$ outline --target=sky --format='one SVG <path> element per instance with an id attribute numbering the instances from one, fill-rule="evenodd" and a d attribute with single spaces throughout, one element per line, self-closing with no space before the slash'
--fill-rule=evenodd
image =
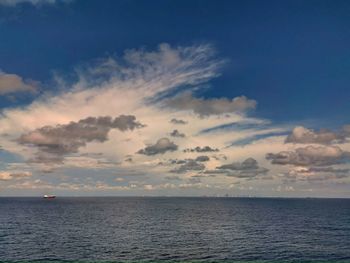
<path id="1" fill-rule="evenodd" d="M 64 196 L 218 196 L 297 197 L 350 197 L 350 74 L 350 1 L 271 1 L 157 0 L 148 1 L 78 0 L 0 0 L 0 196 L 39 196 L 45 194 Z"/>

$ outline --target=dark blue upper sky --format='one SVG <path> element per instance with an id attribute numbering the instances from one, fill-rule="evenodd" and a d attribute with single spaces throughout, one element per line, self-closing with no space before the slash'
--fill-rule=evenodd
<path id="1" fill-rule="evenodd" d="M 68 73 L 76 66 L 94 59 L 115 54 L 119 55 L 126 49 L 144 47 L 151 50 L 160 43 L 166 42 L 172 45 L 190 45 L 194 43 L 211 43 L 216 47 L 219 56 L 229 60 L 221 77 L 211 82 L 212 87 L 200 95 L 208 97 L 232 97 L 243 95 L 258 101 L 257 115 L 277 121 L 316 120 L 321 119 L 329 125 L 337 125 L 349 122 L 350 104 L 350 1 L 209 1 L 205 0 L 177 1 L 108 1 L 76 0 L 69 3 L 61 3 L 53 5 L 33 6 L 26 3 L 12 7 L 0 6 L 0 70 L 48 83 L 54 71 Z M 0 102 L 5 106 L 9 106 L 12 102 L 2 98 Z"/>

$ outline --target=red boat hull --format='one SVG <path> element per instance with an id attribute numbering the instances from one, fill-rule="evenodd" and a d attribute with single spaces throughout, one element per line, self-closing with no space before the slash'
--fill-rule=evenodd
<path id="1" fill-rule="evenodd" d="M 53 199 L 57 197 L 55 196 L 45 196 L 42 198 L 47 199 Z"/>

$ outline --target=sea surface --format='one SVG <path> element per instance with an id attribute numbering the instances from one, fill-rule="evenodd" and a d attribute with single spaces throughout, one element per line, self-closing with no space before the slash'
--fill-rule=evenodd
<path id="1" fill-rule="evenodd" d="M 139 197 L 91 197 L 77 198 L 59 197 L 53 200 L 47 200 L 39 198 L 0 198 L 0 260 L 16 261 L 27 260 L 107 261 L 253 261 L 257 260 L 278 261 L 350 261 L 350 199 L 293 199 L 255 198 L 201 198 Z"/>

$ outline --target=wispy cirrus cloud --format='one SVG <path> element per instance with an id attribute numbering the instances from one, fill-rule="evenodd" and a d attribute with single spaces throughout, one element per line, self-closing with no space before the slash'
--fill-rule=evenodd
<path id="1" fill-rule="evenodd" d="M 223 62 L 215 57 L 215 51 L 211 45 L 201 45 L 186 47 L 172 47 L 167 44 L 161 44 L 155 51 L 148 51 L 144 49 L 126 51 L 124 56 L 101 59 L 88 66 L 77 68 L 79 80 L 71 86 L 63 88 L 57 94 L 45 94 L 29 105 L 19 108 L 5 109 L 0 117 L 0 144 L 6 151 L 19 156 L 28 163 L 32 176 L 27 178 L 28 182 L 19 182 L 15 184 L 26 189 L 31 187 L 40 188 L 39 176 L 44 173 L 48 179 L 57 176 L 48 186 L 59 189 L 69 189 L 73 191 L 96 191 L 104 189 L 108 191 L 156 191 L 166 190 L 183 191 L 217 189 L 225 191 L 237 183 L 258 181 L 263 178 L 269 178 L 270 174 L 284 174 L 291 168 L 304 164 L 304 168 L 323 167 L 321 163 L 337 163 L 336 158 L 318 157 L 305 164 L 306 154 L 297 149 L 293 143 L 285 143 L 287 128 L 274 126 L 267 120 L 246 117 L 258 105 L 254 100 L 244 97 L 212 99 L 197 98 L 194 90 L 200 89 L 201 85 L 220 75 Z M 274 165 L 282 162 L 280 155 L 284 152 L 290 152 L 290 160 L 284 165 Z M 139 183 L 132 183 L 127 180 L 115 179 L 129 176 L 142 177 Z M 98 169 L 99 183 L 92 179 L 96 173 L 86 176 L 89 172 Z M 67 181 L 59 182 L 60 172 L 69 174 Z M 186 89 L 187 93 L 180 93 L 176 91 Z M 265 153 L 273 153 L 269 157 L 265 159 Z M 282 182 L 283 178 L 273 177 Z M 247 143 L 233 144 L 238 141 Z M 172 181 L 163 184 L 163 180 Z"/>
<path id="2" fill-rule="evenodd" d="M 61 2 L 70 2 L 74 0 L 0 0 L 0 5 L 8 6 L 13 7 L 19 4 L 27 3 L 29 4 L 36 5 L 51 4 L 55 4 Z"/>

